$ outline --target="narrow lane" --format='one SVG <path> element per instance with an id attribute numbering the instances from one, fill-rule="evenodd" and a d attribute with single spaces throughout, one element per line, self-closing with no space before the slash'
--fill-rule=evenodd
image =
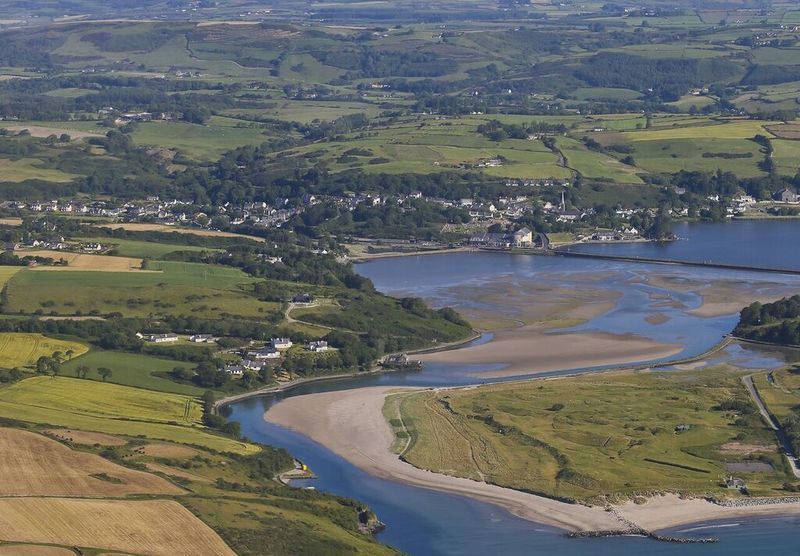
<path id="1" fill-rule="evenodd" d="M 774 430 L 788 460 L 795 477 L 800 478 L 800 459 L 796 457 L 792 444 L 776 417 L 771 414 L 754 384 L 753 379 L 753 375 L 742 376 L 742 381 L 746 388 L 751 398 L 755 403 L 764 420 L 771 429 Z"/>

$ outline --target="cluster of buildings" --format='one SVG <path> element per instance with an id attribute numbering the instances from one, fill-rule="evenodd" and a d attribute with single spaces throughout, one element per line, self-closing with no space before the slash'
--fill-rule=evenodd
<path id="1" fill-rule="evenodd" d="M 549 179 L 509 179 L 505 181 L 505 187 L 569 187 L 570 183 L 569 181 L 565 181 Z"/>
<path id="2" fill-rule="evenodd" d="M 508 233 L 494 233 L 488 232 L 472 235 L 469 240 L 470 245 L 476 247 L 503 249 L 508 249 L 512 247 L 523 248 L 529 248 L 534 246 L 534 240 L 532 231 L 526 227 L 524 227 L 514 232 Z"/>
<path id="3" fill-rule="evenodd" d="M 292 339 L 283 337 L 284 338 L 274 338 L 266 345 L 262 347 L 254 349 L 246 349 L 241 354 L 242 360 L 238 363 L 225 365 L 224 371 L 229 374 L 235 376 L 241 376 L 247 371 L 259 372 L 264 368 L 270 365 L 270 363 L 280 359 L 285 351 L 293 347 Z M 306 351 L 313 353 L 320 353 L 328 351 L 329 347 L 327 342 L 323 340 L 312 341 L 305 345 Z"/>

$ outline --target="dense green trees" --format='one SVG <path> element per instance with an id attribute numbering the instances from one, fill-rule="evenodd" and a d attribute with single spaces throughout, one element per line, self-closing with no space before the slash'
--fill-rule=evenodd
<path id="1" fill-rule="evenodd" d="M 740 319 L 734 331 L 736 335 L 750 339 L 785 345 L 800 345 L 800 294 L 771 303 L 762 304 L 756 301 L 742 310 L 740 314 Z"/>

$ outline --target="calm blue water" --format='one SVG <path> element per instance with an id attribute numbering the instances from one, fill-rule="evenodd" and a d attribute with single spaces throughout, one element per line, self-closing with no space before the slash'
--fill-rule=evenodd
<path id="1" fill-rule="evenodd" d="M 715 223 L 700 222 L 675 224 L 673 231 L 677 236 L 685 240 L 663 243 L 593 244 L 588 244 L 571 247 L 571 251 L 697 262 L 710 262 L 772 268 L 800 270 L 800 244 L 796 241 L 800 234 L 800 220 L 744 220 L 738 221 Z"/>
<path id="2" fill-rule="evenodd" d="M 687 536 L 716 536 L 721 541 L 713 545 L 673 545 L 635 537 L 578 540 L 565 538 L 559 531 L 515 517 L 496 506 L 465 498 L 384 480 L 366 474 L 322 446 L 301 435 L 266 422 L 262 416 L 269 406 L 280 401 L 280 397 L 264 397 L 240 402 L 230 407 L 230 418 L 241 422 L 243 434 L 255 441 L 285 448 L 312 467 L 319 479 L 306 483 L 321 490 L 355 498 L 368 504 L 388 526 L 378 539 L 411 554 L 508 555 L 524 554 L 611 555 L 625 551 L 658 555 L 697 554 L 708 555 L 768 553 L 798 553 L 796 533 L 800 518 L 789 517 L 737 520 L 679 528 L 669 532 Z M 606 261 L 478 253 L 377 260 L 360 266 L 358 271 L 371 278 L 380 290 L 395 295 L 417 295 L 436 305 L 473 306 L 482 309 L 512 310 L 496 300 L 465 298 L 463 288 L 487 287 L 496 282 L 524 285 L 532 280 L 585 288 L 587 274 L 595 278 L 590 286 L 623 292 L 614 309 L 572 330 L 599 330 L 618 333 L 636 333 L 662 341 L 683 344 L 684 350 L 675 358 L 702 352 L 719 340 L 736 323 L 736 315 L 711 318 L 696 317 L 686 312 L 702 302 L 696 295 L 662 291 L 639 280 L 648 271 L 666 272 L 664 266 Z M 472 376 L 487 366 L 428 364 L 422 371 L 379 375 L 312 384 L 292 391 L 288 396 L 377 385 L 426 386 L 469 384 L 493 381 Z M 710 362 L 731 362 L 751 368 L 771 368 L 785 364 L 790 352 L 732 345 Z M 670 273 L 695 279 L 738 278 L 745 280 L 765 279 L 765 275 L 696 268 L 669 267 Z M 661 325 L 649 324 L 644 318 L 656 310 L 670 319 Z M 798 277 L 777 276 L 766 279 L 799 283 Z M 799 229 L 793 221 L 784 229 L 791 235 Z M 674 304 L 665 305 L 661 296 L 668 292 Z M 794 243 L 793 237 L 783 237 L 782 244 Z M 724 261 L 755 265 L 740 260 Z M 490 341 L 490 335 L 476 341 Z"/>

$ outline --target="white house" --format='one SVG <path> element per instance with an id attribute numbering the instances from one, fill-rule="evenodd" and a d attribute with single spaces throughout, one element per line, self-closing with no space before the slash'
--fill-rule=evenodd
<path id="1" fill-rule="evenodd" d="M 244 371 L 244 370 L 241 366 L 237 365 L 229 365 L 225 367 L 225 372 L 231 375 L 238 376 L 239 376 L 243 375 Z"/>
<path id="2" fill-rule="evenodd" d="M 211 334 L 197 334 L 189 336 L 189 340 L 194 343 L 210 343 L 216 340 Z"/>
<path id="3" fill-rule="evenodd" d="M 178 335 L 171 333 L 166 334 L 158 334 L 146 336 L 146 340 L 150 342 L 157 343 L 166 343 L 177 342 L 179 339 Z"/>
<path id="4" fill-rule="evenodd" d="M 293 343 L 289 338 L 273 338 L 271 341 L 272 347 L 277 350 L 278 349 L 287 349 L 292 347 Z"/>
<path id="5" fill-rule="evenodd" d="M 307 349 L 312 352 L 324 352 L 329 349 L 327 341 L 319 340 L 321 341 L 312 341 L 307 345 Z"/>
<path id="6" fill-rule="evenodd" d="M 241 366 L 245 368 L 243 369 L 258 371 L 262 369 L 265 363 L 254 360 L 248 359 L 244 359 Z"/>
<path id="7" fill-rule="evenodd" d="M 280 352 L 276 349 L 267 347 L 256 351 L 248 351 L 246 355 L 248 358 L 257 360 L 274 359 L 280 358 Z"/>
<path id="8" fill-rule="evenodd" d="M 512 234 L 512 242 L 514 246 L 523 247 L 530 247 L 533 241 L 532 231 L 526 227 L 524 227 L 517 231 Z"/>

